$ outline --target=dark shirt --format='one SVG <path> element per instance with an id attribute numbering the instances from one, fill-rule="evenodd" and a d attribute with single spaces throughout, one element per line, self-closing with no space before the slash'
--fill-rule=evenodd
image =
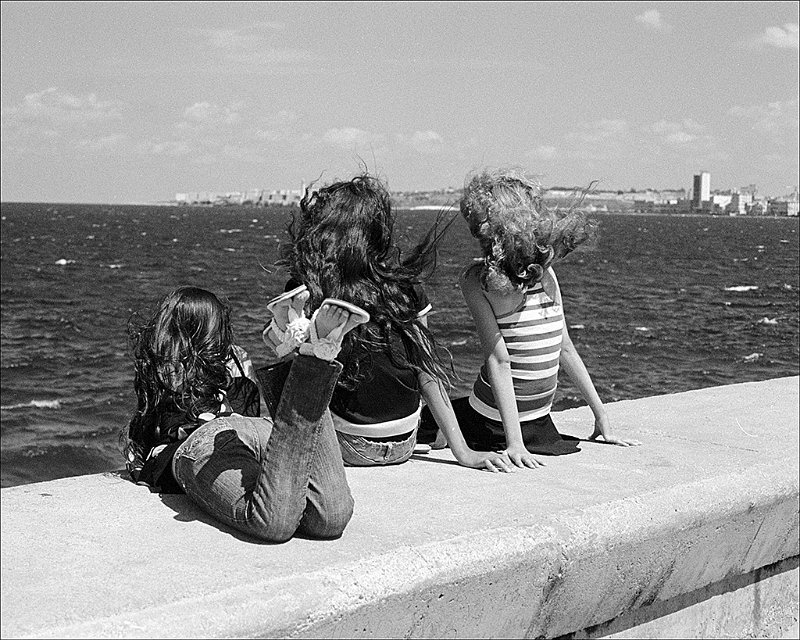
<path id="1" fill-rule="evenodd" d="M 354 424 L 373 424 L 410 416 L 420 407 L 421 395 L 416 373 L 406 362 L 408 356 L 399 334 L 392 332 L 389 351 L 359 350 L 361 379 L 354 389 L 348 389 L 342 384 L 337 384 L 329 407 L 336 415 Z M 423 317 L 431 307 L 422 285 L 415 285 L 412 292 L 417 317 Z M 344 365 L 352 354 L 352 345 L 346 342 L 336 359 Z M 286 292 L 301 284 L 292 278 L 286 285 Z"/>
<path id="2" fill-rule="evenodd" d="M 139 470 L 131 470 L 131 474 L 137 483 L 144 483 L 162 493 L 185 493 L 172 474 L 172 459 L 176 450 L 189 435 L 206 421 L 189 421 L 184 412 L 172 403 L 170 409 L 165 409 L 159 416 L 159 431 L 161 438 L 153 447 L 167 445 L 154 456 L 150 456 L 150 451 L 146 451 L 147 458 Z M 221 417 L 236 413 L 240 415 L 258 417 L 260 413 L 260 396 L 258 386 L 250 379 L 246 377 L 244 369 L 235 355 L 232 356 L 241 375 L 233 378 L 225 390 L 226 404 L 231 411 L 217 412 L 215 417 Z"/>

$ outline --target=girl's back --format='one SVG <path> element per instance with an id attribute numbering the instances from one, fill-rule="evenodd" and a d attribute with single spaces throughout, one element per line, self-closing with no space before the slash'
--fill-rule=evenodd
<path id="1" fill-rule="evenodd" d="M 554 272 L 549 268 L 542 281 L 530 285 L 518 293 L 504 294 L 489 292 L 484 293 L 494 313 L 498 328 L 506 347 L 510 362 L 510 368 L 520 421 L 538 418 L 549 413 L 556 390 L 564 324 L 560 293 Z M 481 414 L 494 420 L 501 419 L 492 391 L 486 364 L 484 364 L 474 384 L 469 403 Z M 478 278 L 478 268 L 472 267 L 466 277 Z"/>

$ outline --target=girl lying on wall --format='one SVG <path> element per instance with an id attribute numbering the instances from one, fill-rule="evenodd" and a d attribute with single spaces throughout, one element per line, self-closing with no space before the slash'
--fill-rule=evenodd
<path id="1" fill-rule="evenodd" d="M 509 471 L 512 467 L 501 454 L 491 451 L 473 451 L 466 446 L 445 390 L 448 377 L 426 317 L 431 307 L 421 282 L 434 269 L 436 248 L 443 235 L 439 218 L 419 244 L 407 256 L 403 256 L 393 237 L 394 217 L 387 188 L 379 179 L 366 174 L 307 192 L 300 203 L 300 216 L 289 228 L 290 242 L 282 246 L 280 264 L 290 272 L 284 297 L 270 304 L 274 315 L 263 333 L 264 341 L 282 361 L 258 371 L 268 406 L 274 406 L 293 350 L 307 338 L 305 311 L 316 307 L 326 297 L 340 298 L 357 304 L 371 318 L 346 336 L 339 359 L 344 368 L 331 398 L 331 414 L 345 465 L 366 466 L 397 464 L 407 461 L 415 450 L 423 398 L 441 428 L 459 464 L 496 471 Z"/>
<path id="2" fill-rule="evenodd" d="M 638 441 L 619 438 L 613 434 L 606 410 L 569 335 L 563 312 L 561 292 L 552 265 L 592 236 L 593 226 L 577 205 L 567 210 L 551 210 L 543 204 L 539 184 L 518 169 L 492 169 L 476 174 L 466 186 L 459 207 L 482 251 L 482 260 L 467 267 L 459 284 L 476 325 L 485 360 L 470 396 L 453 401 L 454 410 L 467 444 L 474 449 L 501 451 L 511 465 L 534 468 L 545 464 L 532 454 L 563 455 L 578 451 L 577 442 L 559 435 L 550 415 L 561 364 L 593 410 L 595 421 L 590 439 L 602 438 L 607 442 L 622 446 L 639 445 Z M 422 441 L 434 441 L 438 427 L 427 411 L 423 414 Z"/>
<path id="3" fill-rule="evenodd" d="M 327 405 L 342 368 L 334 359 L 341 345 L 341 339 L 361 321 L 360 314 L 352 314 L 334 301 L 324 301 L 310 322 L 313 336 L 293 361 L 272 418 L 258 418 L 260 401 L 257 385 L 250 377 L 252 368 L 245 351 L 235 345 L 230 322 L 230 308 L 209 291 L 194 287 L 181 287 L 166 295 L 150 318 L 143 323 L 133 320 L 128 324 L 135 365 L 134 385 L 138 408 L 121 436 L 129 470 L 134 481 L 164 492 L 185 492 L 199 507 L 218 520 L 238 530 L 270 542 L 286 541 L 297 532 L 319 538 L 339 537 L 352 516 L 353 504 Z"/>

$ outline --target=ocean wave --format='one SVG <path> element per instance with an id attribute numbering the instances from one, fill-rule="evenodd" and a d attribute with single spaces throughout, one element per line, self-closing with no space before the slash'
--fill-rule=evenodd
<path id="1" fill-rule="evenodd" d="M 9 405 L 4 405 L 0 406 L 0 409 L 5 410 L 10 410 L 33 407 L 34 408 L 38 408 L 61 409 L 61 400 L 33 400 L 26 403 L 20 403 Z"/>
<path id="2" fill-rule="evenodd" d="M 258 367 L 267 363 L 260 351 L 263 301 L 282 289 L 286 277 L 274 264 L 277 244 L 284 238 L 290 210 L 192 208 L 188 219 L 170 220 L 164 208 L 136 208 L 104 214 L 100 205 L 59 205 L 59 215 L 38 210 L 42 206 L 3 202 L 3 221 L 2 344 L 2 481 L 7 485 L 117 468 L 121 463 L 117 436 L 136 406 L 125 329 L 129 314 L 149 306 L 179 279 L 226 295 L 234 305 L 237 338 Z M 568 327 L 603 399 L 621 400 L 797 374 L 800 338 L 797 249 L 798 219 L 779 219 L 643 217 L 608 214 L 600 219 L 601 240 L 596 250 L 578 249 L 556 270 L 564 290 Z M 483 360 L 458 283 L 460 271 L 479 255 L 467 225 L 453 224 L 436 270 L 426 285 L 426 292 L 440 312 L 430 318 L 437 339 L 454 353 L 454 397 L 467 396 Z M 429 212 L 404 212 L 396 219 L 397 242 L 405 249 L 431 221 Z M 558 383 L 568 405 L 581 395 L 565 374 Z M 617 304 L 605 304 L 597 296 L 600 291 L 612 291 Z M 746 291 L 724 290 L 734 286 L 759 286 Z M 52 235 L 59 243 L 28 239 Z M 51 269 L 59 258 L 75 263 Z M 647 220 L 648 233 L 636 232 Z M 84 278 L 74 272 L 91 270 Z"/>
<path id="3" fill-rule="evenodd" d="M 744 292 L 756 290 L 760 287 L 753 285 L 740 285 L 738 286 L 724 287 L 724 291 Z"/>

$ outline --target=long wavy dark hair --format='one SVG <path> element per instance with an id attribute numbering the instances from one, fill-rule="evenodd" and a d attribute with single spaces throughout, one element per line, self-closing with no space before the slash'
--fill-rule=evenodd
<path id="1" fill-rule="evenodd" d="M 129 423 L 120 435 L 122 447 L 129 464 L 146 456 L 150 449 L 160 443 L 163 436 L 161 429 L 163 416 L 180 414 L 188 422 L 194 422 L 201 413 L 220 409 L 220 391 L 228 385 L 229 379 L 226 364 L 231 355 L 233 342 L 229 305 L 207 290 L 190 286 L 182 286 L 164 296 L 150 315 L 144 318 L 137 312 L 128 321 L 128 336 L 134 362 L 134 388 L 137 398 L 137 408 Z"/>
<path id="2" fill-rule="evenodd" d="M 370 313 L 371 322 L 358 327 L 346 336 L 342 354 L 347 353 L 339 383 L 352 390 L 362 377 L 362 367 L 372 351 L 381 351 L 387 354 L 394 364 L 428 374 L 449 384 L 448 371 L 452 372 L 452 362 L 445 363 L 431 333 L 417 321 L 418 308 L 414 295 L 414 287 L 428 278 L 436 267 L 436 248 L 455 217 L 442 210 L 421 241 L 404 256 L 393 238 L 394 218 L 388 190 L 380 179 L 365 173 L 347 181 L 340 181 L 318 189 L 308 188 L 301 201 L 299 215 L 294 216 L 288 228 L 289 242 L 282 245 L 278 265 L 287 268 L 292 279 L 307 286 L 310 294 L 308 308 L 317 308 L 325 297 L 339 298 L 357 305 Z M 392 335 L 401 337 L 404 353 L 392 348 Z"/>

